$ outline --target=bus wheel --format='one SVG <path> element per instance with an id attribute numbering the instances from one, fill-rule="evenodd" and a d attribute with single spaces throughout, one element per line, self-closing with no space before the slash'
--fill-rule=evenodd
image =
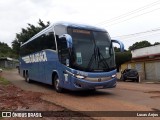
<path id="1" fill-rule="evenodd" d="M 32 81 L 29 79 L 29 75 L 27 74 L 26 73 L 25 80 L 28 84 L 29 83 Z"/>
<path id="2" fill-rule="evenodd" d="M 57 92 L 60 93 L 62 92 L 62 89 L 59 85 L 59 79 L 57 75 L 54 80 L 54 87 Z"/>

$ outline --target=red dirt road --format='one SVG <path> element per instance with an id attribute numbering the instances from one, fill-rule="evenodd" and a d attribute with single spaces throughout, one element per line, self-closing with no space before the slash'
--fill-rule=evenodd
<path id="1" fill-rule="evenodd" d="M 34 82 L 30 84 L 26 83 L 23 78 L 19 76 L 17 71 L 13 70 L 15 71 L 7 71 L 3 73 L 3 77 L 4 77 L 10 81 L 15 85 L 19 87 L 24 90 L 43 93 L 44 95 L 41 96 L 42 99 L 47 101 L 52 102 L 70 109 L 72 110 L 83 111 L 149 111 L 160 110 L 160 84 L 149 84 L 141 83 L 143 84 L 127 82 L 126 83 L 122 82 L 118 82 L 117 88 L 111 89 L 97 90 L 97 91 L 93 93 L 89 92 L 77 92 L 65 91 L 67 92 L 61 94 L 55 92 L 52 86 Z M 122 118 L 120 119 L 128 120 L 128 118 Z M 114 118 L 104 118 L 107 119 L 116 119 Z M 143 119 L 141 118 L 131 118 L 134 119 Z M 148 119 L 153 119 L 151 118 L 145 118 Z M 97 119 L 101 119 L 103 118 L 99 118 Z"/>

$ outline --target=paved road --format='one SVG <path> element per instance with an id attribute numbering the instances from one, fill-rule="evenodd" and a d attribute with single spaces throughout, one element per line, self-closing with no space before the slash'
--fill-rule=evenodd
<path id="1" fill-rule="evenodd" d="M 68 108 L 72 110 L 85 111 L 145 111 L 156 110 L 160 110 L 160 84 L 147 84 L 143 83 L 143 84 L 128 82 L 118 82 L 118 83 L 117 87 L 113 89 L 109 89 L 97 90 L 97 91 L 93 93 L 89 92 L 74 92 L 68 91 L 62 94 L 60 93 L 56 93 L 53 88 L 52 86 L 34 82 L 30 84 L 26 83 L 23 78 L 19 76 L 17 71 L 16 70 L 12 71 L 7 71 L 3 72 L 3 76 L 13 83 L 14 84 L 22 89 L 29 91 L 43 92 L 47 95 L 42 96 L 42 99 L 49 101 Z"/>

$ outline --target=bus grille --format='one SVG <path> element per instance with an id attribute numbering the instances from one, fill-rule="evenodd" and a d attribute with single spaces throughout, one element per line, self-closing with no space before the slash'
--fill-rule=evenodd
<path id="1" fill-rule="evenodd" d="M 102 82 L 107 81 L 112 79 L 112 77 L 110 76 L 108 77 L 104 77 L 96 78 L 92 78 L 86 77 L 85 80 L 93 82 Z"/>

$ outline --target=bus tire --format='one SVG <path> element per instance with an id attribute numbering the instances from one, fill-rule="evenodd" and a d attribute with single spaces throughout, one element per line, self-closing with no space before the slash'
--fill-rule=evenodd
<path id="1" fill-rule="evenodd" d="M 27 83 L 31 83 L 31 80 L 29 78 L 28 72 L 25 76 L 25 80 Z"/>
<path id="2" fill-rule="evenodd" d="M 95 93 L 96 91 L 96 89 L 90 89 L 86 91 L 90 93 Z"/>
<path id="3" fill-rule="evenodd" d="M 61 93 L 63 89 L 59 86 L 59 79 L 57 75 L 56 74 L 54 81 L 54 87 L 56 91 L 56 92 Z"/>

